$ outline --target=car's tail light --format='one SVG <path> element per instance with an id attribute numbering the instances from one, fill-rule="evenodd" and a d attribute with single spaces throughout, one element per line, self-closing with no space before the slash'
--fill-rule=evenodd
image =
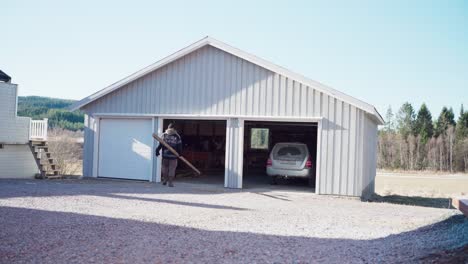
<path id="1" fill-rule="evenodd" d="M 266 165 L 267 167 L 272 166 L 272 160 L 269 158 L 266 163 Z"/>
<path id="2" fill-rule="evenodd" d="M 309 156 L 306 162 L 305 167 L 308 168 L 312 168 L 312 161 L 310 156 Z"/>

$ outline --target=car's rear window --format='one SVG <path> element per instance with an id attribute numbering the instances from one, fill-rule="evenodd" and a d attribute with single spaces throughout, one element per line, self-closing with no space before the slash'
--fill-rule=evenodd
<path id="1" fill-rule="evenodd" d="M 303 145 L 280 145 L 276 147 L 275 147 L 274 151 L 273 156 L 274 159 L 283 160 L 298 160 L 296 161 L 304 160 L 306 155 L 306 147 Z"/>

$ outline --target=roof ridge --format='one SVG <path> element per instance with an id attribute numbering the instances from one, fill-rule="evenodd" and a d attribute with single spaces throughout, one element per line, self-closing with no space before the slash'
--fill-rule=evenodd
<path id="1" fill-rule="evenodd" d="M 355 106 L 369 113 L 375 117 L 380 124 L 385 122 L 374 106 L 331 87 L 292 71 L 286 68 L 244 51 L 207 35 L 201 39 L 163 58 L 104 88 L 79 101 L 70 107 L 72 110 L 76 110 L 125 85 L 176 60 L 190 53 L 207 45 L 210 45 L 223 51 L 248 61 L 259 66 L 290 78 L 307 85 L 314 89 L 332 96 Z"/>

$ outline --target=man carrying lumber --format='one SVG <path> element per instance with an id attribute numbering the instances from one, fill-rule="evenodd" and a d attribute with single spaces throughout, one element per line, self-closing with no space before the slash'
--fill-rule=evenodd
<path id="1" fill-rule="evenodd" d="M 169 187 L 174 187 L 173 182 L 178 161 L 178 156 L 173 153 L 167 148 L 160 143 L 155 152 L 156 156 L 159 156 L 162 148 L 162 158 L 163 156 L 162 165 L 162 175 L 163 185 L 168 184 Z M 161 139 L 180 154 L 182 150 L 182 141 L 180 136 L 175 129 L 173 124 L 171 122 L 163 135 Z"/>

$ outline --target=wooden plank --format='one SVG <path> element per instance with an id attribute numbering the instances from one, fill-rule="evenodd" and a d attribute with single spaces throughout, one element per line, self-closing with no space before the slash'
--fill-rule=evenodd
<path id="1" fill-rule="evenodd" d="M 459 210 L 466 216 L 468 217 L 468 197 L 458 197 L 453 199 L 452 200 L 452 205 Z"/>
<path id="2" fill-rule="evenodd" d="M 176 156 L 186 164 L 199 175 L 201 175 L 201 172 L 187 160 L 182 156 L 175 150 L 169 145 L 161 138 L 157 135 L 154 132 L 152 135 L 154 139 L 155 139 L 159 142 Z"/>
<path id="3" fill-rule="evenodd" d="M 60 179 L 64 176 L 60 175 L 47 175 L 47 177 L 46 175 L 47 179 Z"/>

